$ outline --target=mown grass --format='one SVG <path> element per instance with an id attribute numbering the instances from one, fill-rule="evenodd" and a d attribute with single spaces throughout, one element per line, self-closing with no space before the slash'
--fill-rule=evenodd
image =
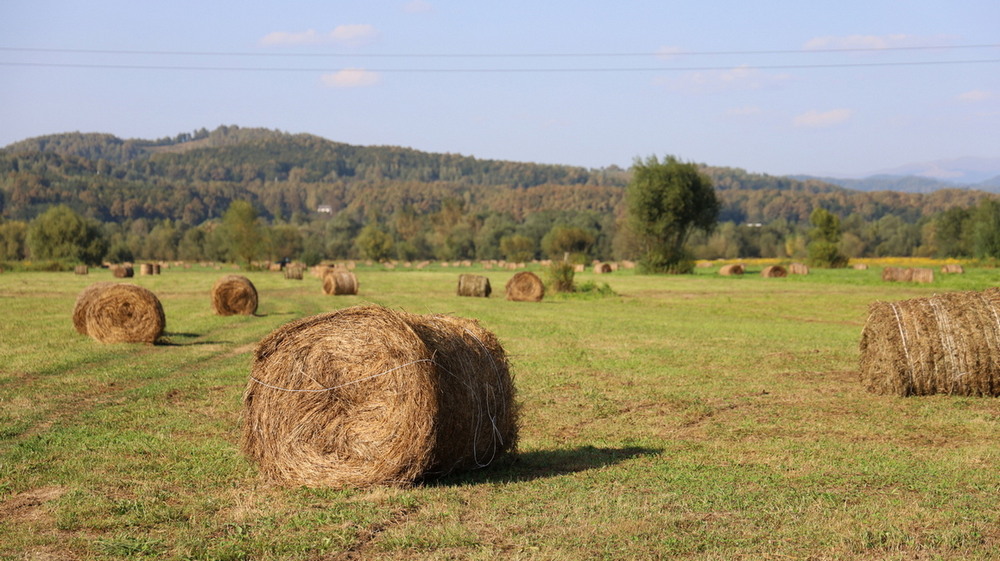
<path id="1" fill-rule="evenodd" d="M 711 268 L 683 277 L 577 274 L 577 283 L 607 284 L 611 290 L 553 297 L 536 304 L 504 301 L 501 294 L 510 272 L 484 271 L 499 294 L 487 299 L 455 297 L 455 270 L 359 269 L 359 296 L 323 296 L 318 279 L 286 280 L 278 273 L 246 272 L 261 293 L 256 317 L 215 317 L 208 294 L 220 270 L 168 268 L 162 275 L 129 279 L 158 293 L 167 317 L 165 345 L 101 345 L 74 332 L 70 315 L 78 291 L 110 273 L 0 273 L 0 556 L 5 559 L 358 559 L 991 559 L 1000 554 L 1000 442 L 1000 401 L 946 396 L 901 399 L 864 393 L 857 380 L 857 342 L 871 301 L 927 296 L 941 291 L 979 289 L 999 284 L 995 269 L 969 269 L 965 275 L 939 276 L 933 285 L 881 283 L 878 270 L 813 271 L 807 276 L 763 280 L 752 263 L 744 278 L 719 278 Z M 256 341 L 292 319 L 369 301 L 418 313 L 447 313 L 476 318 L 499 336 L 510 356 L 523 409 L 519 457 L 510 462 L 409 487 L 337 490 L 276 487 L 264 484 L 238 450 L 240 400 Z"/>

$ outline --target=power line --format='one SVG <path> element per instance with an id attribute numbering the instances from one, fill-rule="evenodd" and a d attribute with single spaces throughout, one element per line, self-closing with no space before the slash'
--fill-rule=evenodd
<path id="1" fill-rule="evenodd" d="M 80 54 L 132 55 L 153 56 L 206 56 L 251 57 L 362 58 L 579 58 L 707 56 L 805 54 L 918 51 L 985 49 L 1000 48 L 1000 43 L 986 44 L 879 47 L 856 47 L 834 48 L 754 50 L 627 52 L 557 53 L 303 53 L 208 51 L 178 51 L 68 48 L 0 47 L 0 51 L 7 52 Z"/>
<path id="2" fill-rule="evenodd" d="M 585 67 L 575 68 L 563 67 L 541 68 L 374 68 L 356 69 L 370 72 L 389 73 L 561 73 L 586 72 L 602 73 L 621 72 L 662 72 L 727 71 L 735 69 L 756 70 L 826 69 L 847 68 L 935 66 L 1000 63 L 1000 59 L 968 59 L 970 60 L 904 61 L 853 63 L 745 65 L 701 66 L 612 67 Z M 231 72 L 331 72 L 337 70 L 327 67 L 273 67 L 251 66 L 200 66 L 178 65 L 65 63 L 19 62 L 0 61 L 0 66 L 17 67 L 62 68 L 129 70 L 206 71 Z"/>

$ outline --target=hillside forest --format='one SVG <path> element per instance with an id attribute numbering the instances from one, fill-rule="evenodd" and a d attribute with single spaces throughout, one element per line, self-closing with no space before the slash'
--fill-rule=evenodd
<path id="1" fill-rule="evenodd" d="M 251 220 L 260 230 L 257 259 L 318 261 L 359 258 L 378 260 L 529 260 L 569 256 L 578 261 L 635 259 L 635 244 L 627 229 L 624 195 L 631 171 L 615 166 L 597 169 L 480 159 L 454 154 L 433 154 L 400 147 L 360 147 L 305 134 L 225 126 L 154 140 L 124 140 L 109 134 L 67 133 L 19 141 L 0 150 L 0 262 L 68 258 L 43 243 L 53 230 L 75 227 L 90 243 L 76 261 L 188 260 L 235 261 L 241 258 L 227 233 L 235 221 Z M 915 256 L 1000 259 L 1000 199 L 985 191 L 945 189 L 928 193 L 860 192 L 823 182 L 749 173 L 739 169 L 699 165 L 711 180 L 722 208 L 716 229 L 693 236 L 689 244 L 695 258 L 805 258 L 810 238 L 810 215 L 820 207 L 840 219 L 839 250 L 848 257 Z"/>

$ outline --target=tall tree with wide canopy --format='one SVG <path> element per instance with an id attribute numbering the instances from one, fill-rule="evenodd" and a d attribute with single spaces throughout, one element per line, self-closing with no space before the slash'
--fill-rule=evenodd
<path id="1" fill-rule="evenodd" d="M 695 230 L 712 231 L 717 223 L 720 207 L 711 180 L 692 163 L 683 163 L 673 156 L 667 156 L 662 162 L 654 155 L 644 161 L 637 158 L 632 167 L 632 178 L 627 188 L 626 195 L 631 228 L 638 237 L 643 254 L 640 259 L 641 271 L 657 273 L 690 273 L 695 266 L 685 246 L 691 233 Z"/>
<path id="2" fill-rule="evenodd" d="M 265 233 L 259 221 L 257 211 L 249 201 L 241 200 L 233 200 L 223 217 L 223 230 L 230 256 L 244 263 L 247 268 L 251 268 L 255 259 L 259 257 L 264 248 L 265 240 Z"/>

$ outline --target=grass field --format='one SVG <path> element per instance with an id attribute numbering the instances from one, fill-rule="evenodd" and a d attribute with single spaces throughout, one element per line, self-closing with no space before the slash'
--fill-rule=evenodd
<path id="1" fill-rule="evenodd" d="M 161 275 L 128 279 L 156 292 L 168 321 L 163 345 L 99 344 L 73 330 L 71 315 L 76 295 L 93 281 L 113 279 L 107 270 L 89 274 L 9 272 L 0 274 L 0 558 L 7 559 L 602 559 L 996 559 L 1000 554 L 1000 400 L 946 396 L 899 398 L 865 393 L 857 380 L 858 342 L 870 301 L 918 298 L 942 291 L 980 289 L 1000 284 L 1000 271 L 976 268 L 923 285 L 880 282 L 879 269 L 823 271 L 781 279 L 762 279 L 753 264 L 744 277 L 718 277 L 711 268 L 680 277 L 639 276 L 627 270 L 606 275 L 577 274 L 577 281 L 607 283 L 616 295 L 555 296 L 536 304 L 505 301 L 501 290 L 512 272 L 487 271 L 495 292 L 491 298 L 458 298 L 456 270 L 358 269 L 358 296 L 324 296 L 319 279 L 287 280 L 279 273 L 246 272 L 261 294 L 257 317 L 212 315 L 209 288 L 227 270 L 166 268 Z M 499 337 L 509 354 L 522 408 L 520 452 L 515 460 L 415 486 L 340 490 L 276 487 L 263 483 L 238 450 L 240 406 L 254 344 L 277 327 L 300 317 L 369 302 L 418 313 L 446 313 L 478 319 Z"/>

